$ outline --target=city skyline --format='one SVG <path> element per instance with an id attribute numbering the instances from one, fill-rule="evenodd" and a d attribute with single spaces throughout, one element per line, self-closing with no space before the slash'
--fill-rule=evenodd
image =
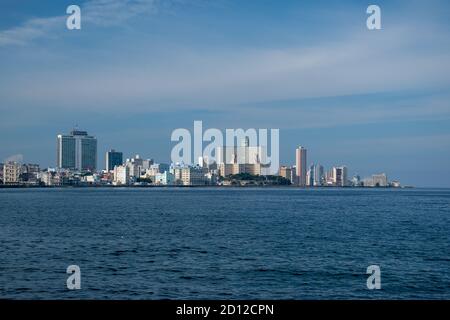
<path id="1" fill-rule="evenodd" d="M 210 127 L 223 128 L 280 128 L 280 164 L 291 164 L 296 161 L 292 150 L 301 144 L 308 148 L 308 165 L 319 162 L 325 167 L 344 164 L 362 176 L 368 176 L 375 172 L 385 172 L 406 184 L 428 187 L 450 187 L 450 72 L 450 44 L 444 32 L 450 29 L 447 14 L 450 4 L 444 1 L 417 2 L 378 1 L 382 14 L 382 30 L 368 31 L 365 24 L 367 3 L 350 2 L 304 3 L 287 0 L 281 7 L 274 2 L 244 3 L 224 0 L 214 4 L 201 1 L 141 1 L 125 6 L 114 0 L 108 2 L 116 5 L 106 11 L 98 0 L 79 1 L 83 16 L 82 30 L 65 30 L 66 7 L 70 3 L 45 0 L 28 6 L 7 0 L 0 3 L 0 10 L 11 13 L 0 22 L 0 113 L 0 158 L 2 162 L 11 157 L 49 167 L 55 166 L 54 132 L 65 132 L 77 122 L 100 140 L 97 165 L 105 163 L 104 155 L 111 148 L 122 151 L 125 157 L 138 153 L 168 163 L 171 146 L 170 133 L 174 128 L 189 127 L 194 120 L 201 119 Z"/>
<path id="2" fill-rule="evenodd" d="M 153 184 L 176 185 L 180 183 L 184 185 L 217 185 L 221 178 L 225 179 L 240 175 L 245 181 L 245 175 L 253 181 L 259 176 L 270 178 L 272 183 L 284 185 L 289 180 L 291 185 L 302 187 L 362 187 L 401 187 L 401 183 L 396 179 L 390 181 L 385 173 L 374 174 L 361 180 L 360 174 L 356 173 L 350 180 L 348 166 L 332 166 L 325 173 L 323 165 L 316 163 L 307 166 L 307 149 L 299 145 L 295 150 L 295 163 L 291 165 L 280 165 L 274 168 L 275 173 L 267 169 L 273 165 L 267 162 L 267 148 L 254 141 L 250 144 L 250 129 L 245 135 L 243 130 L 232 130 L 238 139 L 232 139 L 230 144 L 216 145 L 214 159 L 209 159 L 206 152 L 196 161 L 189 163 L 171 161 L 167 163 L 155 162 L 153 158 L 144 159 L 136 152 L 133 157 L 124 159 L 122 152 L 111 149 L 105 153 L 104 168 L 97 166 L 97 140 L 95 136 L 89 135 L 87 131 L 81 130 L 77 126 L 67 134 L 57 134 L 56 155 L 56 167 L 42 167 L 37 163 L 26 163 L 21 159 L 11 159 L 0 164 L 0 179 L 2 184 L 14 185 L 49 186 L 85 183 L 97 185 L 131 185 L 142 182 Z M 270 158 L 277 154 L 272 145 Z M 277 176 L 287 181 L 272 180 Z M 193 153 L 192 148 L 183 152 Z M 202 141 L 202 151 L 204 146 Z"/>
<path id="3" fill-rule="evenodd" d="M 79 171 L 87 170 L 91 172 L 110 171 L 114 171 L 114 166 L 108 170 L 108 164 L 111 160 L 108 161 L 108 155 L 114 157 L 115 164 L 119 165 L 117 158 L 121 158 L 121 165 L 143 153 L 138 150 L 127 153 L 124 159 L 124 152 L 113 148 L 101 148 L 107 150 L 103 156 L 98 157 L 97 144 L 97 137 L 89 135 L 87 131 L 78 129 L 78 125 L 75 125 L 68 135 L 61 134 L 57 134 L 56 152 L 57 156 L 54 165 L 43 165 L 42 169 L 50 169 L 54 168 L 74 170 Z M 308 180 L 310 172 L 308 172 L 317 166 L 323 167 L 321 163 L 331 163 L 331 165 L 327 165 L 331 172 L 335 171 L 336 169 L 340 171 L 345 170 L 345 179 L 340 179 L 339 185 L 345 186 L 346 181 L 351 182 L 355 177 L 362 178 L 371 178 L 378 175 L 384 175 L 387 173 L 382 170 L 376 170 L 367 174 L 360 174 L 360 171 L 353 168 L 349 171 L 347 165 L 341 165 L 345 162 L 336 162 L 330 159 L 323 161 L 318 160 L 308 161 L 308 148 L 298 145 L 293 151 L 294 159 L 291 163 L 287 162 L 280 162 L 278 173 L 283 168 L 289 168 L 295 176 L 291 183 L 301 187 L 310 186 L 314 186 L 314 184 L 309 184 Z M 62 165 L 63 161 L 61 155 L 61 150 L 62 138 L 72 138 L 74 151 L 69 154 L 73 159 L 74 166 Z M 85 161 L 81 151 L 82 150 L 80 138 L 86 138 L 95 142 L 94 149 L 88 151 L 94 153 L 87 156 L 88 159 L 94 159 L 94 167 L 90 166 L 86 166 L 82 169 L 81 163 Z M 3 160 L 3 164 L 10 162 L 15 162 L 25 164 L 42 165 L 36 161 L 25 161 L 21 154 L 17 154 Z M 239 143 L 233 147 L 225 145 L 217 149 L 240 148 Z M 156 159 L 164 159 L 164 156 L 152 154 L 151 161 L 155 161 L 152 156 L 156 156 Z M 261 146 L 250 147 L 244 143 L 240 145 L 245 145 L 251 149 L 259 150 Z M 169 160 L 160 160 L 156 163 L 173 163 Z M 401 180 L 396 177 L 395 173 L 388 173 L 389 176 L 393 175 L 395 177 L 394 182 Z M 196 160 L 193 163 L 185 165 L 196 166 Z M 220 154 L 217 165 L 222 162 Z M 402 185 L 411 186 L 413 184 L 405 183 Z M 245 141 L 248 145 L 248 137 L 246 136 Z M 315 173 L 313 180 L 318 180 Z M 207 144 L 203 142 L 203 147 Z M 342 173 L 337 173 L 337 175 L 342 175 Z M 324 178 L 327 175 L 323 173 Z M 419 185 L 415 187 L 424 187 Z M 437 186 L 428 186 L 432 188 Z M 337 172 L 334 172 L 335 177 Z"/>
<path id="4" fill-rule="evenodd" d="M 261 145 L 254 140 L 250 142 L 253 133 L 250 129 L 244 134 L 242 129 L 232 130 L 238 139 L 230 139 L 231 144 L 215 145 L 215 154 L 209 154 L 215 158 L 210 160 L 208 153 L 204 153 L 198 160 L 190 163 L 172 161 L 168 164 L 155 162 L 153 158 L 144 159 L 138 153 L 124 161 L 122 152 L 111 149 L 105 154 L 105 169 L 97 169 L 97 138 L 76 127 L 68 134 L 57 134 L 56 155 L 56 167 L 41 168 L 38 163 L 22 163 L 20 159 L 10 160 L 0 164 L 0 184 L 11 187 L 24 186 L 140 186 L 159 185 L 170 186 L 230 186 L 238 184 L 242 186 L 269 185 L 291 185 L 303 188 L 308 187 L 413 187 L 409 185 L 404 186 L 397 180 L 390 181 L 385 173 L 374 174 L 363 179 L 356 173 L 350 181 L 347 166 L 332 166 L 326 173 L 322 165 L 313 163 L 307 168 L 307 149 L 301 145 L 295 149 L 295 164 L 290 166 L 281 165 L 274 168 L 272 163 L 266 161 L 267 147 Z M 270 147 L 270 158 L 277 158 L 278 151 L 272 148 L 279 148 L 278 142 Z M 190 150 L 183 149 L 183 153 L 195 151 L 189 147 Z"/>

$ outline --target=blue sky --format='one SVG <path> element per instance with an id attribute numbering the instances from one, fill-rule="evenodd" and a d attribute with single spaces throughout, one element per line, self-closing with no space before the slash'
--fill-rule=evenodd
<path id="1" fill-rule="evenodd" d="M 128 157 L 135 153 L 168 163 L 172 146 L 170 139 L 171 130 L 182 127 L 192 130 L 193 120 L 202 120 L 204 128 L 280 128 L 280 156 L 282 164 L 293 164 L 295 146 L 302 145 L 309 149 L 309 162 L 318 162 L 328 166 L 345 164 L 352 174 L 368 175 L 385 171 L 389 178 L 418 186 L 450 186 L 450 21 L 450 4 L 446 1 L 307 1 L 155 0 L 21 1 L 5 0 L 0 3 L 0 140 L 0 161 L 19 154 L 27 162 L 36 162 L 44 166 L 55 166 L 55 134 L 68 132 L 76 124 L 99 138 L 99 165 L 103 166 L 103 153 L 110 148 L 121 150 Z M 66 7 L 77 3 L 82 9 L 82 30 L 68 31 L 65 26 Z M 366 9 L 369 4 L 379 4 L 382 14 L 382 30 L 370 31 L 366 28 Z"/>

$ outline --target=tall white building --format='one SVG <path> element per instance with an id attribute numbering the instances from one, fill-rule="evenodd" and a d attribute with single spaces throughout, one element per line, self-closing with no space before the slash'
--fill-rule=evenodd
<path id="1" fill-rule="evenodd" d="M 95 171 L 97 167 L 97 140 L 94 136 L 89 136 L 86 131 L 73 130 L 69 135 L 65 135 L 59 134 L 57 137 L 57 167 L 63 169 L 68 169 L 82 171 Z"/>
<path id="2" fill-rule="evenodd" d="M 130 170 L 129 166 L 123 165 L 119 165 L 121 166 L 115 166 L 114 169 L 114 173 L 113 184 L 116 185 L 128 185 L 130 182 Z"/>
<path id="3" fill-rule="evenodd" d="M 319 186 L 324 185 L 325 181 L 324 170 L 323 166 L 319 164 L 317 164 L 314 166 L 313 185 L 315 186 Z"/>

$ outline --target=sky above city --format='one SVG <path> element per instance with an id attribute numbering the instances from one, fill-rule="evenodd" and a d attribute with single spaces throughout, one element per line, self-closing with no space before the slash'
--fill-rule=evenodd
<path id="1" fill-rule="evenodd" d="M 450 187 L 450 3 L 446 1 L 320 1 L 143 0 L 31 1 L 1 0 L 0 8 L 0 162 L 13 158 L 54 168 L 56 160 L 56 134 L 69 132 L 75 125 L 98 138 L 99 168 L 104 168 L 104 153 L 111 148 L 122 151 L 127 158 L 135 154 L 161 162 L 169 162 L 171 149 L 176 144 L 170 141 L 171 132 L 178 127 L 193 130 L 193 120 L 203 120 L 203 128 L 280 128 L 280 163 L 290 165 L 295 162 L 295 148 L 300 145 L 308 148 L 308 163 L 319 163 L 325 166 L 347 165 L 350 174 L 368 175 L 385 172 L 390 180 L 399 180 L 404 184 L 427 187 Z M 67 30 L 66 25 L 66 7 L 75 3 L 81 7 L 81 30 Z M 371 3 L 380 6 L 382 29 L 369 31 L 366 26 L 367 8 Z"/>

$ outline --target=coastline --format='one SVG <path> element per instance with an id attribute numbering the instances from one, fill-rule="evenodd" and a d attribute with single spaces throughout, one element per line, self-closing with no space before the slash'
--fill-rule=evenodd
<path id="1" fill-rule="evenodd" d="M 353 189 L 357 190 L 362 189 L 374 190 L 375 189 L 380 190 L 393 189 L 397 190 L 404 189 L 425 189 L 420 187 L 411 186 L 393 187 L 389 186 L 383 187 L 375 187 L 335 186 L 326 186 L 304 187 L 299 187 L 295 185 L 97 185 L 91 184 L 93 185 L 57 185 L 53 186 L 41 185 L 0 185 L 0 189 L 42 189 L 77 188 L 166 188 L 170 189 L 177 188 L 218 188 L 231 189 L 229 188 L 238 189 L 244 188 L 257 189 L 273 188 L 292 189 L 307 190 L 330 189 Z M 435 189 L 435 187 L 424 188 L 427 189 Z"/>

